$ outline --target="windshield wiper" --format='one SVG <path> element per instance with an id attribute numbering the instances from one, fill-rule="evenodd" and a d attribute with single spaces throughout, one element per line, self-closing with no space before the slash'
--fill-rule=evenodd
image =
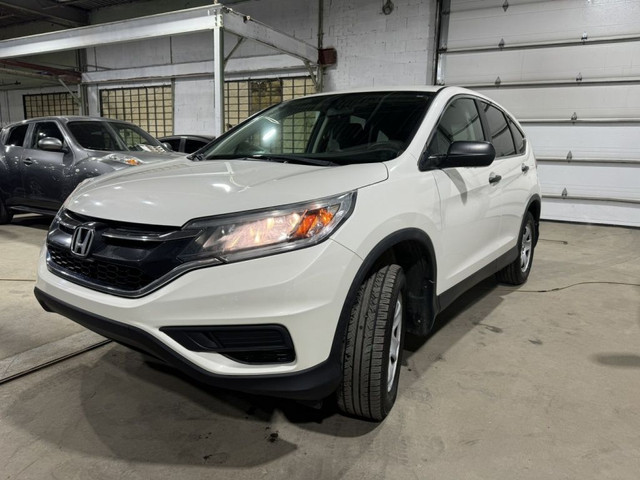
<path id="1" fill-rule="evenodd" d="M 290 163 L 319 166 L 336 166 L 340 164 L 332 161 L 297 156 L 299 155 L 275 154 L 268 154 L 257 154 L 247 155 L 246 158 L 249 159 L 262 160 L 275 162 Z"/>
<path id="2" fill-rule="evenodd" d="M 192 154 L 187 156 L 187 159 L 195 161 L 202 161 L 204 160 L 204 156 L 203 153 L 194 153 Z"/>
<path id="3" fill-rule="evenodd" d="M 196 161 L 215 160 L 229 160 L 233 159 L 248 160 L 289 163 L 318 166 L 336 166 L 341 164 L 329 160 L 309 158 L 295 155 L 263 153 L 245 154 L 238 154 L 232 153 L 230 154 L 217 154 L 205 156 L 202 154 L 192 154 L 189 158 Z"/>

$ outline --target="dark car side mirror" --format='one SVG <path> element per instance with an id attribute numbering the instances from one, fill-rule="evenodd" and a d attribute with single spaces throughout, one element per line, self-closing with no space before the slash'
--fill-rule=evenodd
<path id="1" fill-rule="evenodd" d="M 420 164 L 420 170 L 424 171 L 435 168 L 440 169 L 463 167 L 479 167 L 491 165 L 496 155 L 494 147 L 490 142 L 478 141 L 456 141 L 451 144 L 446 155 L 440 155 L 425 157 L 422 158 Z"/>
<path id="2" fill-rule="evenodd" d="M 38 148 L 42 150 L 49 151 L 53 151 L 60 152 L 64 150 L 63 142 L 58 139 L 53 137 L 45 137 L 38 141 Z"/>

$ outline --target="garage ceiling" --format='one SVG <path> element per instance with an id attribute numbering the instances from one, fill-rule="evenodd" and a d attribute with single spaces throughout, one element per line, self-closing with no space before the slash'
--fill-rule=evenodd
<path id="1" fill-rule="evenodd" d="M 39 21 L 45 21 L 66 27 L 77 27 L 89 24 L 89 12 L 93 9 L 125 3 L 131 3 L 131 0 L 5 0 L 0 2 L 0 27 L 11 26 L 18 24 Z"/>
<path id="2" fill-rule="evenodd" d="M 44 21 L 65 27 L 76 27 L 90 24 L 89 16 L 92 10 L 124 4 L 137 4 L 149 3 L 149 0 L 0 0 L 0 28 L 38 21 Z M 214 3 L 213 1 L 200 0 L 188 2 L 175 2 L 175 10 Z M 227 5 L 238 3 L 247 0 L 229 0 L 221 2 Z M 141 14 L 145 10 L 141 8 Z"/>

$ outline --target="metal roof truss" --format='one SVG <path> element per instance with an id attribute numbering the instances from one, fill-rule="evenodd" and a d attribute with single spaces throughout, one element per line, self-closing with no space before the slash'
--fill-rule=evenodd
<path id="1" fill-rule="evenodd" d="M 245 15 L 239 13 L 221 4 L 215 4 L 210 6 L 200 7 L 114 22 L 69 29 L 36 35 L 0 41 L 0 59 L 12 58 L 67 50 L 82 49 L 104 45 L 136 41 L 168 36 L 208 31 L 213 31 L 214 55 L 214 97 L 216 106 L 222 106 L 224 101 L 224 56 L 223 31 L 232 33 L 240 37 L 255 41 L 298 59 L 305 65 L 316 82 L 319 76 L 317 48 L 291 36 L 273 29 Z M 222 134 L 224 126 L 224 108 L 216 108 L 216 135 Z"/>

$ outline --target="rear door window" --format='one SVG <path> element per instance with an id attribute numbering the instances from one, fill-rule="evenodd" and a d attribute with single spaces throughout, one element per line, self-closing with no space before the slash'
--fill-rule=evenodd
<path id="1" fill-rule="evenodd" d="M 496 158 L 515 155 L 516 151 L 513 139 L 504 114 L 498 109 L 482 101 L 481 106 L 485 113 L 489 128 L 488 140 L 492 142 L 496 152 Z"/>
<path id="2" fill-rule="evenodd" d="M 28 127 L 28 123 L 23 125 L 20 125 L 12 128 L 9 133 L 6 143 L 7 146 L 23 146 Z"/>

